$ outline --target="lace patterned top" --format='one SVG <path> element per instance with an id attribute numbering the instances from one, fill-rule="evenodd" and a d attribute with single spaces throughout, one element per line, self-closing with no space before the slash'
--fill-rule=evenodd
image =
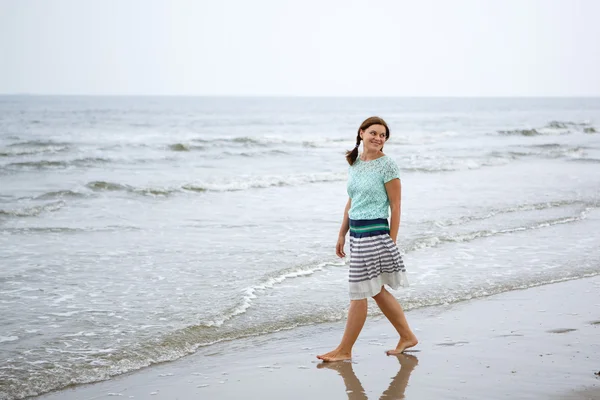
<path id="1" fill-rule="evenodd" d="M 385 156 L 369 161 L 361 161 L 359 156 L 349 170 L 348 177 L 347 190 L 348 194 L 351 199 L 351 207 L 349 211 L 349 218 L 355 220 L 359 220 L 385 218 L 389 218 L 389 201 L 385 187 L 385 183 L 400 177 L 398 165 L 389 157 Z"/>

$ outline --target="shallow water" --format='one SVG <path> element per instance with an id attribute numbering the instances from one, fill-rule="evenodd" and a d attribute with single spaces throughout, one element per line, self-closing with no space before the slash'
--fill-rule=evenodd
<path id="1" fill-rule="evenodd" d="M 346 268 L 333 252 L 346 198 L 344 151 L 353 146 L 357 125 L 372 113 L 385 117 L 393 134 L 384 150 L 402 167 L 403 211 L 399 238 L 412 287 L 395 293 L 406 308 L 442 304 L 555 281 L 600 273 L 600 133 L 600 99 L 303 99 L 0 97 L 0 398 L 20 398 L 78 383 L 95 381 L 162 361 L 176 359 L 212 343 L 343 318 L 348 301 Z"/>

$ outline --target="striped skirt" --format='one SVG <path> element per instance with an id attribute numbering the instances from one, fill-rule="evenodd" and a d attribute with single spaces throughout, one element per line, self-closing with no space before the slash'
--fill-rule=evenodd
<path id="1" fill-rule="evenodd" d="M 373 220 L 350 220 L 350 254 L 349 277 L 349 292 L 351 300 L 357 300 L 375 296 L 381 291 L 383 285 L 387 285 L 393 289 L 409 286 L 403 261 L 398 248 L 389 235 L 389 227 L 387 219 L 375 219 Z"/>

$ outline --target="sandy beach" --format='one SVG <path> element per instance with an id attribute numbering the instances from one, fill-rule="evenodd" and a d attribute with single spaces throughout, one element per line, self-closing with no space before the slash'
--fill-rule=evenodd
<path id="1" fill-rule="evenodd" d="M 107 381 L 66 390 L 39 397 L 44 400 L 99 399 L 113 397 L 144 399 L 227 399 L 250 398 L 275 399 L 402 399 L 600 399 L 600 378 L 596 374 L 600 369 L 600 277 L 596 276 L 500 294 L 482 299 L 410 311 L 408 316 L 421 342 L 413 352 L 397 357 L 387 357 L 383 351 L 395 345 L 396 337 L 392 327 L 384 318 L 369 319 L 356 347 L 353 362 L 321 364 L 314 356 L 335 346 L 343 330 L 343 323 L 303 327 L 289 331 L 212 346 L 176 362 L 162 364 Z"/>

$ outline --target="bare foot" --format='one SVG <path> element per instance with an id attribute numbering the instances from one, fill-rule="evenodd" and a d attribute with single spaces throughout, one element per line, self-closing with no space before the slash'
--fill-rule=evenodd
<path id="1" fill-rule="evenodd" d="M 413 335 L 410 339 L 405 339 L 401 338 L 397 345 L 396 349 L 387 351 L 386 354 L 389 355 L 397 355 L 402 353 L 407 349 L 416 346 L 418 343 L 417 337 Z"/>
<path id="2" fill-rule="evenodd" d="M 325 362 L 329 362 L 342 361 L 351 359 L 351 353 L 341 351 L 336 349 L 332 351 L 325 354 L 319 355 L 318 354 L 317 358 L 324 361 Z"/>

